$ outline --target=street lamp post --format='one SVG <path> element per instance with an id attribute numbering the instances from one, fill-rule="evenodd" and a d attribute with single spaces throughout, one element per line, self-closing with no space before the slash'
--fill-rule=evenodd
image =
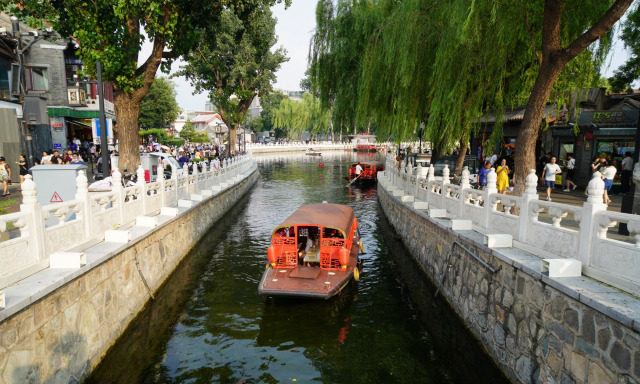
<path id="1" fill-rule="evenodd" d="M 100 140 L 103 177 L 106 177 L 110 175 L 109 153 L 108 146 L 108 128 L 106 122 L 106 118 L 104 104 L 104 93 L 102 77 L 102 65 L 101 61 L 96 61 L 96 74 L 97 80 L 91 80 L 77 81 L 76 84 L 96 84 L 98 93 L 99 111 L 99 128 Z"/>

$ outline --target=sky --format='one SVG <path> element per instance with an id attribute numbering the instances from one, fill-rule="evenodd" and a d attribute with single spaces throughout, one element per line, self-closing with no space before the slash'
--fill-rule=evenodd
<path id="1" fill-rule="evenodd" d="M 287 50 L 288 62 L 284 63 L 277 73 L 277 80 L 273 87 L 288 90 L 300 90 L 300 83 L 307 68 L 307 60 L 310 40 L 315 30 L 315 11 L 317 0 L 294 0 L 289 8 L 285 9 L 284 4 L 278 4 L 272 7 L 273 15 L 277 18 L 276 31 L 278 42 L 275 47 L 283 46 Z M 208 97 L 205 93 L 193 95 L 194 88 L 182 77 L 171 79 L 176 83 L 177 99 L 181 108 L 189 110 L 203 110 Z M 625 62 L 628 56 L 621 41 L 616 40 L 612 52 L 603 69 L 606 77 L 610 77 L 617 68 Z M 142 61 L 147 58 L 151 50 L 151 45 L 147 43 L 143 47 L 140 57 Z M 177 71 L 184 62 L 176 61 L 172 67 L 172 72 Z M 635 86 L 640 86 L 640 80 Z"/>
<path id="2" fill-rule="evenodd" d="M 310 40 L 315 30 L 315 11 L 317 0 L 294 0 L 289 8 L 285 9 L 284 4 L 278 4 L 272 7 L 273 15 L 277 18 L 276 31 L 278 42 L 275 47 L 283 46 L 287 51 L 287 56 L 291 59 L 282 65 L 281 69 L 277 72 L 277 81 L 274 87 L 286 90 L 300 90 L 300 82 L 304 76 L 307 66 L 307 59 Z M 189 110 L 204 110 L 205 104 L 209 96 L 205 93 L 193 95 L 194 89 L 184 77 L 172 78 L 176 85 L 177 99 L 181 108 Z M 151 44 L 145 44 L 139 57 L 144 60 L 149 56 L 151 49 Z M 172 72 L 176 72 L 184 62 L 177 61 L 172 67 Z M 158 75 L 167 76 L 159 72 Z"/>

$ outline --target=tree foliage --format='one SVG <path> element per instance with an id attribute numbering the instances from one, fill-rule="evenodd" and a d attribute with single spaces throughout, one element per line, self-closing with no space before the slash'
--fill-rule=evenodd
<path id="1" fill-rule="evenodd" d="M 157 70 L 161 65 L 167 72 L 172 61 L 190 51 L 205 28 L 216 30 L 223 12 L 235 13 L 242 23 L 250 24 L 253 9 L 274 4 L 277 0 L 148 0 L 142 1 L 118 0 L 83 1 L 79 0 L 0 0 L 0 5 L 5 7 L 13 4 L 10 11 L 29 20 L 46 20 L 64 37 L 73 38 L 79 45 L 79 53 L 86 73 L 95 77 L 96 61 L 103 62 L 103 80 L 113 83 L 115 109 L 118 126 L 118 136 L 121 168 L 135 169 L 139 163 L 138 138 L 138 122 L 140 103 L 151 87 Z M 138 65 L 141 46 L 147 38 L 152 44 L 152 50 L 149 56 Z"/>
<path id="2" fill-rule="evenodd" d="M 236 127 L 245 120 L 246 113 L 255 95 L 259 93 L 263 95 L 269 94 L 275 81 L 275 73 L 286 60 L 286 51 L 282 48 L 271 50 L 278 40 L 275 34 L 275 21 L 268 6 L 264 6 L 253 8 L 247 18 L 251 23 L 243 23 L 242 19 L 232 12 L 223 11 L 219 28 L 203 30 L 200 38 L 194 48 L 185 57 L 186 64 L 177 75 L 183 75 L 189 80 L 198 92 L 209 92 L 211 100 L 217 107 L 221 117 L 231 131 L 230 151 L 234 149 L 236 144 Z"/>
<path id="3" fill-rule="evenodd" d="M 148 93 L 141 101 L 139 123 L 142 128 L 163 128 L 173 123 L 180 113 L 180 108 L 176 100 L 175 83 L 165 77 L 160 76 L 156 77 Z"/>
<path id="4" fill-rule="evenodd" d="M 614 72 L 614 76 L 609 80 L 612 90 L 616 92 L 625 91 L 629 92 L 632 91 L 634 82 L 640 80 L 640 3 L 637 3 L 631 11 L 627 14 L 627 18 L 622 26 L 622 32 L 620 36 L 621 40 L 624 41 L 625 47 L 629 53 L 629 57 L 625 63 Z"/>
<path id="5" fill-rule="evenodd" d="M 303 131 L 308 131 L 312 134 L 327 134 L 331 132 L 331 111 L 323 107 L 319 99 L 309 93 L 305 92 L 301 101 L 286 99 L 282 100 L 279 107 L 274 111 L 272 119 L 274 127 L 286 131 L 288 137 L 292 137 L 301 136 Z"/>
<path id="6" fill-rule="evenodd" d="M 180 132 L 180 137 L 184 138 L 193 143 L 206 143 L 210 142 L 209 138 L 206 132 L 199 132 L 195 130 L 193 123 L 188 119 Z"/>
<path id="7" fill-rule="evenodd" d="M 531 101 L 537 91 L 541 96 L 527 111 L 536 111 L 532 125 L 522 124 L 528 136 L 517 139 L 520 150 L 516 163 L 521 167 L 518 178 L 523 184 L 526 174 L 523 169 L 534 164 L 533 154 L 524 153 L 535 146 L 529 139 L 537 134 L 541 123 L 542 111 L 549 100 L 563 101 L 566 91 L 591 85 L 599 81 L 599 67 L 610 46 L 610 36 L 606 33 L 632 0 L 583 1 L 579 0 L 509 0 L 498 2 L 491 0 L 454 0 L 446 2 L 435 0 L 335 0 L 320 0 L 317 7 L 318 27 L 311 46 L 312 85 L 317 85 L 321 101 L 334 103 L 337 120 L 344 121 L 342 110 L 348 110 L 361 121 L 372 120 L 378 127 L 377 134 L 394 134 L 397 141 L 414 137 L 420 123 L 424 123 L 427 139 L 440 148 L 449 147 L 459 142 L 467 142 L 472 132 L 480 126 L 480 117 L 486 110 L 493 110 L 498 123 L 494 129 L 494 140 L 501 136 L 501 122 L 505 108 Z M 349 100 L 340 101 L 340 92 L 350 92 L 353 100 L 358 100 L 357 109 L 347 107 Z M 358 74 L 343 82 L 339 72 Z M 556 23 L 550 34 L 549 23 Z M 550 82 L 540 82 L 541 75 Z M 599 44 L 590 44 L 600 38 Z"/>

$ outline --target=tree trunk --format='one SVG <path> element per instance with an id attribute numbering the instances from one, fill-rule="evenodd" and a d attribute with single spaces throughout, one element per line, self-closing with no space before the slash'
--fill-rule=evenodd
<path id="1" fill-rule="evenodd" d="M 435 148 L 432 149 L 432 153 L 430 161 L 431 164 L 435 163 L 438 159 L 442 157 L 443 154 L 445 149 L 445 145 L 444 140 L 442 142 L 438 144 Z"/>
<path id="2" fill-rule="evenodd" d="M 229 125 L 229 147 L 228 152 L 231 156 L 231 154 L 236 152 L 237 138 L 237 126 L 233 125 Z"/>
<path id="3" fill-rule="evenodd" d="M 597 23 L 568 45 L 567 49 L 561 46 L 561 24 L 564 1 L 560 0 L 545 0 L 543 22 L 542 45 L 542 59 L 540 69 L 527 104 L 522 124 L 517 137 L 515 159 L 515 175 L 516 179 L 514 193 L 519 196 L 523 194 L 525 189 L 525 180 L 529 170 L 535 168 L 535 147 L 545 106 L 552 88 L 558 76 L 565 65 L 588 47 L 592 43 L 606 33 L 622 15 L 634 0 L 617 0 Z"/>
<path id="4" fill-rule="evenodd" d="M 464 161 L 469 144 L 469 143 L 466 138 L 467 137 L 463 137 L 460 143 L 460 149 L 457 160 L 456 161 L 454 171 L 454 176 L 459 177 L 463 168 L 464 162 Z"/>
<path id="5" fill-rule="evenodd" d="M 140 106 L 140 102 L 135 100 L 133 96 L 117 90 L 114 95 L 114 100 L 115 112 L 117 117 L 118 139 L 118 168 L 121 172 L 125 169 L 134 174 L 140 164 L 139 147 L 139 137 L 138 133 L 139 129 L 138 122 Z"/>

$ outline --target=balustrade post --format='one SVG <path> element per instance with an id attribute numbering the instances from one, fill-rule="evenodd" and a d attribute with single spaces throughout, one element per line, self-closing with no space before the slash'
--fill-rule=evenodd
<path id="1" fill-rule="evenodd" d="M 160 185 L 159 190 L 161 202 L 161 207 L 165 207 L 167 206 L 168 198 L 165 190 L 166 186 L 166 182 L 164 177 L 164 173 L 163 169 L 158 171 L 157 180 Z"/>
<path id="2" fill-rule="evenodd" d="M 173 166 L 172 167 L 171 172 L 172 170 L 171 178 L 174 182 L 174 191 L 176 199 L 175 198 L 176 205 L 179 198 L 179 188 L 178 171 L 177 167 Z"/>
<path id="3" fill-rule="evenodd" d="M 421 164 L 419 164 L 417 168 L 415 182 L 415 197 L 417 200 L 419 196 L 420 186 L 420 181 L 423 175 L 423 168 Z"/>
<path id="4" fill-rule="evenodd" d="M 576 257 L 586 266 L 590 266 L 592 257 L 594 238 L 596 236 L 601 236 L 599 227 L 600 225 L 596 219 L 596 213 L 607 210 L 607 206 L 604 202 L 603 198 L 604 194 L 604 184 L 600 172 L 595 172 L 592 176 L 592 178 L 588 185 L 588 196 L 587 201 L 583 204 L 583 208 L 580 217 L 575 220 L 579 222 L 579 240 L 578 251 Z M 604 236 L 607 236 L 605 231 Z"/>
<path id="5" fill-rule="evenodd" d="M 76 178 L 76 191 L 75 198 L 79 203 L 81 207 L 82 211 L 82 217 L 84 232 L 83 240 L 89 239 L 92 234 L 91 206 L 90 201 L 88 195 L 88 181 L 85 170 L 80 170 Z"/>
<path id="6" fill-rule="evenodd" d="M 494 168 L 492 168 L 487 176 L 487 185 L 484 192 L 483 197 L 484 206 L 483 207 L 483 224 L 482 222 L 484 228 L 489 228 L 491 212 L 493 204 L 490 201 L 491 195 L 497 194 L 497 175 Z"/>
<path id="7" fill-rule="evenodd" d="M 532 213 L 529 207 L 531 201 L 536 201 L 540 199 L 537 192 L 538 178 L 535 172 L 535 169 L 531 169 L 525 180 L 526 186 L 525 191 L 521 198 L 521 205 L 519 211 L 519 216 L 518 223 L 519 227 L 518 232 L 518 241 L 525 243 L 526 241 L 526 237 Z"/>
<path id="8" fill-rule="evenodd" d="M 147 210 L 148 202 L 147 187 L 145 177 L 145 171 L 141 164 L 136 170 L 137 180 L 136 185 L 140 186 L 141 194 L 140 198 L 142 202 L 142 215 L 146 215 L 148 213 Z"/>
<path id="9" fill-rule="evenodd" d="M 460 208 L 459 213 L 461 217 L 464 211 L 464 207 L 466 199 L 466 193 L 464 190 L 471 187 L 469 179 L 470 177 L 470 173 L 468 169 L 468 166 L 464 166 L 461 173 L 460 186 L 460 193 L 459 197 L 460 203 Z"/>
<path id="10" fill-rule="evenodd" d="M 182 198 L 180 197 L 185 197 L 185 198 L 190 196 L 190 192 L 189 181 L 190 177 L 187 164 L 185 162 L 183 165 L 183 174 L 184 184 L 183 188 L 184 192 L 181 196 L 180 193 L 178 199 Z"/>
<path id="11" fill-rule="evenodd" d="M 199 184 L 199 180 L 198 164 L 194 162 L 193 166 L 193 170 L 192 174 L 193 178 L 193 186 L 191 192 L 192 193 L 196 194 L 199 192 L 200 188 Z"/>
<path id="12" fill-rule="evenodd" d="M 430 183 L 431 181 L 435 181 L 435 170 L 433 164 L 430 164 L 429 169 L 428 167 L 427 182 L 427 188 L 426 199 L 427 203 L 431 202 L 431 193 Z"/>
<path id="13" fill-rule="evenodd" d="M 123 224 L 124 218 L 124 203 L 125 197 L 123 192 L 122 179 L 122 175 L 117 167 L 112 172 L 113 187 L 112 190 L 116 195 L 117 206 L 118 216 L 118 224 Z"/>
<path id="14" fill-rule="evenodd" d="M 45 221 L 42 213 L 42 209 L 37 199 L 36 185 L 33 181 L 31 175 L 25 175 L 25 181 L 21 184 L 22 194 L 22 203 L 20 206 L 20 212 L 28 213 L 29 221 L 28 226 L 29 236 L 31 240 L 29 246 L 37 261 L 45 259 L 48 253 L 47 250 L 49 244 L 46 243 L 45 230 Z"/>

